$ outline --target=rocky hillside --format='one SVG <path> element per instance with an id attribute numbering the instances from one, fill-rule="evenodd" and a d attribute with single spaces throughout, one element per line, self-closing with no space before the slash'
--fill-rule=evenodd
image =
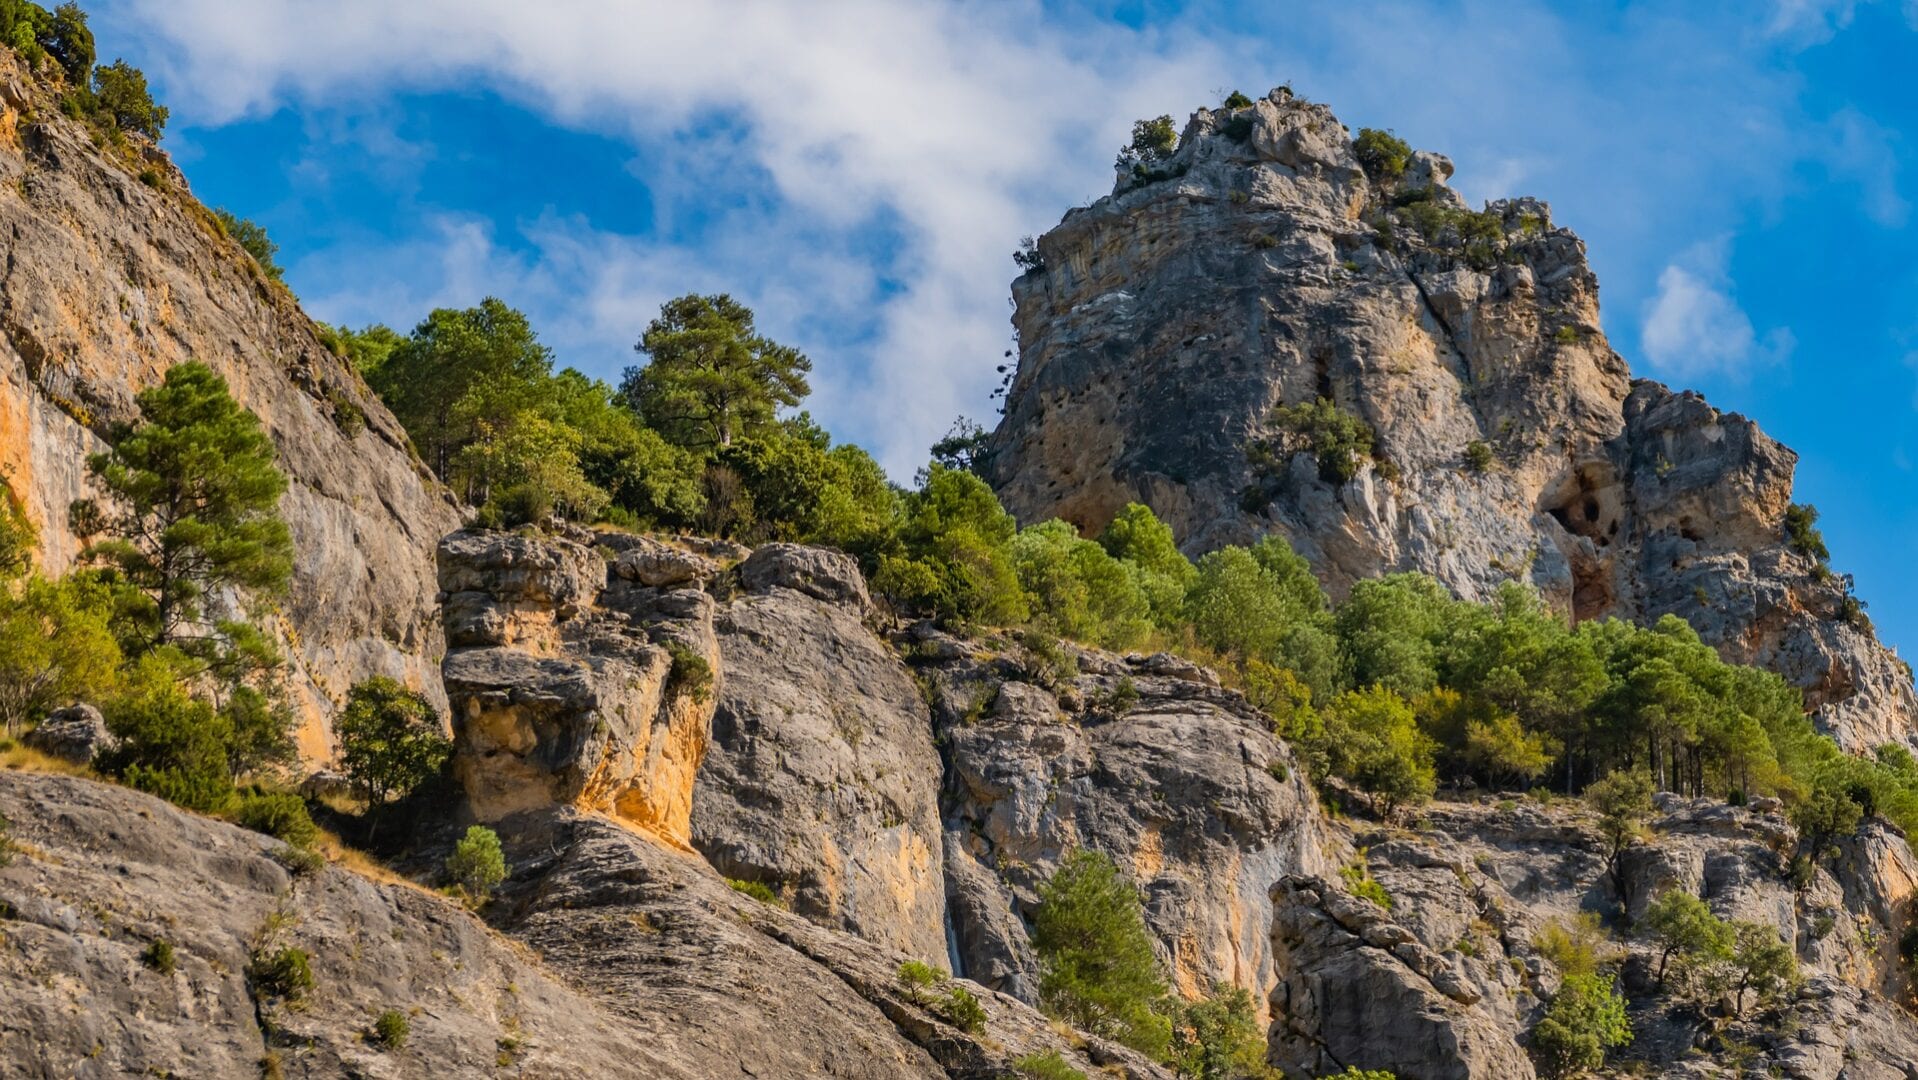
<path id="1" fill-rule="evenodd" d="M 1580 619 L 1613 615 L 1643 621 L 1676 612 L 1731 659 L 1772 668 L 1805 689 L 1823 727 L 1854 751 L 1918 737 L 1909 670 L 1876 641 L 1835 577 L 1787 541 L 1795 455 L 1744 418 L 1632 375 L 1599 327 L 1598 286 L 1580 241 L 1536 199 L 1509 200 L 1473 214 L 1446 184 L 1454 166 L 1438 154 L 1412 153 L 1399 175 L 1367 175 L 1348 131 L 1328 109 L 1280 90 L 1242 109 L 1197 112 L 1171 156 L 1143 173 L 1122 173 L 1112 195 L 1073 212 L 1037 242 L 1038 266 L 1013 284 L 1019 359 L 1003 420 L 990 442 L 990 470 L 1004 503 L 1025 521 L 1058 516 L 1095 533 L 1128 501 L 1144 502 L 1173 527 L 1189 554 L 1278 532 L 1308 557 L 1335 596 L 1356 580 L 1404 568 L 1429 572 L 1466 598 L 1482 598 L 1502 579 L 1528 580 Z M 1369 428 L 1372 445 L 1346 480 L 1274 422 L 1274 409 L 1326 400 Z"/>
<path id="2" fill-rule="evenodd" d="M 86 456 L 104 449 L 103 436 L 114 423 L 138 419 L 134 397 L 177 363 L 197 358 L 225 376 L 237 401 L 261 418 L 290 482 L 280 507 L 298 553 L 291 590 L 278 613 L 277 628 L 294 663 L 292 687 L 305 719 L 300 748 L 310 761 L 331 756 L 327 719 L 351 683 L 372 674 L 389 674 L 439 697 L 434 667 L 442 647 L 434 602 L 432 548 L 460 519 L 451 498 L 409 452 L 405 434 L 344 361 L 330 353 L 292 296 L 227 237 L 164 154 L 135 139 L 131 160 L 97 146 L 86 124 L 62 116 L 55 88 L 35 79 L 11 50 L 0 49 L 0 249 L 5 255 L 0 291 L 0 467 L 40 534 L 42 564 L 52 572 L 67 568 L 82 546 L 67 524 L 70 502 L 98 495 L 87 475 Z"/>

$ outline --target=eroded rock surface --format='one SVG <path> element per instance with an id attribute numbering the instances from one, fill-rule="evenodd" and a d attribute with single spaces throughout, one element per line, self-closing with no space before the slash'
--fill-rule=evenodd
<path id="1" fill-rule="evenodd" d="M 1149 504 L 1192 554 L 1278 532 L 1309 558 L 1335 596 L 1359 579 L 1402 568 L 1427 571 L 1467 598 L 1482 598 L 1503 579 L 1529 580 L 1577 618 L 1683 616 L 1730 659 L 1772 667 L 1806 690 L 1821 724 L 1851 750 L 1913 739 L 1917 709 L 1908 672 L 1846 607 L 1843 587 L 1788 544 L 1783 525 L 1796 457 L 1744 418 L 1631 376 L 1600 330 L 1597 286 L 1580 241 L 1531 198 L 1492 204 L 1493 240 L 1474 249 L 1449 225 L 1431 233 L 1379 223 L 1388 204 L 1457 211 L 1464 202 L 1445 185 L 1451 162 L 1419 154 L 1401 181 L 1379 185 L 1366 179 L 1344 128 L 1327 108 L 1278 92 L 1244 110 L 1196 113 L 1159 181 L 1122 177 L 1114 194 L 1071 212 L 1037 243 L 1044 266 L 1013 284 L 1019 363 L 1002 422 L 990 441 L 990 470 L 1003 501 L 1025 522 L 1060 516 L 1093 533 L 1129 500 Z M 1376 432 L 1376 457 L 1346 483 L 1326 480 L 1309 452 L 1256 471 L 1249 450 L 1272 435 L 1272 408 L 1321 398 L 1362 419 Z M 1491 452 L 1491 467 L 1480 472 L 1467 455 L 1477 442 Z"/>
<path id="2" fill-rule="evenodd" d="M 134 397 L 179 362 L 201 360 L 225 377 L 237 402 L 259 415 L 291 483 L 280 505 L 297 552 L 290 592 L 267 627 L 291 653 L 290 682 L 303 718 L 299 749 L 311 763 L 331 758 L 330 716 L 353 683 L 372 674 L 392 676 L 441 702 L 436 666 L 442 638 L 434 603 L 433 548 L 460 520 L 451 497 L 412 454 L 402 429 L 344 360 L 329 351 L 289 291 L 268 278 L 192 197 L 184 176 L 156 149 L 131 166 L 94 147 L 85 125 L 64 117 L 54 89 L 35 82 L 10 50 L 0 51 L 0 185 L 9 193 L 0 210 L 0 467 L 39 532 L 41 565 L 53 572 L 68 568 L 82 546 L 67 522 L 71 502 L 100 496 L 87 473 L 86 455 L 106 449 L 103 437 L 112 424 L 139 419 Z"/>

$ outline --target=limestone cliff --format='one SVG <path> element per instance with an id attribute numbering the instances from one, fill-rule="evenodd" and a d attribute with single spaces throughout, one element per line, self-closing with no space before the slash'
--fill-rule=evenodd
<path id="1" fill-rule="evenodd" d="M 105 449 L 101 437 L 114 422 L 137 420 L 134 396 L 179 362 L 201 359 L 226 378 L 237 401 L 260 416 L 291 483 L 280 508 L 291 529 L 296 555 L 292 588 L 277 613 L 277 630 L 293 662 L 293 689 L 304 716 L 300 749 L 310 761 L 331 756 L 328 717 L 353 681 L 375 674 L 391 675 L 439 699 L 435 671 L 441 638 L 434 606 L 433 546 L 459 519 L 453 501 L 411 454 L 404 432 L 345 362 L 328 351 L 290 293 L 226 237 L 165 155 L 149 146 L 135 165 L 95 146 L 85 125 L 63 117 L 53 89 L 35 81 L 10 50 L 0 50 L 0 468 L 40 532 L 42 565 L 55 572 L 69 566 L 81 546 L 68 527 L 68 504 L 97 494 L 87 476 L 86 455 Z"/>
<path id="2" fill-rule="evenodd" d="M 1805 690 L 1821 724 L 1851 750 L 1917 737 L 1909 672 L 1847 608 L 1843 586 L 1788 544 L 1783 525 L 1796 457 L 1746 419 L 1632 376 L 1599 327 L 1598 288 L 1580 241 L 1534 199 L 1506 200 L 1467 218 L 1446 158 L 1415 153 L 1401 178 L 1374 181 L 1359 165 L 1349 133 L 1328 109 L 1280 90 L 1244 109 L 1197 112 L 1174 155 L 1149 178 L 1122 175 L 1113 194 L 1072 212 L 1036 246 L 1042 265 L 1013 284 L 1019 358 L 1003 421 L 990 439 L 989 468 L 1003 501 L 1025 522 L 1056 516 L 1096 531 L 1127 501 L 1143 501 L 1171 525 L 1190 554 L 1279 532 L 1307 556 L 1335 596 L 1361 578 L 1404 568 L 1428 571 L 1466 598 L 1481 598 L 1508 577 L 1530 581 L 1577 618 L 1683 616 L 1731 659 L 1773 667 Z M 1325 398 L 1366 422 L 1376 435 L 1373 456 L 1348 480 L 1327 479 L 1310 452 L 1267 454 L 1273 408 Z"/>

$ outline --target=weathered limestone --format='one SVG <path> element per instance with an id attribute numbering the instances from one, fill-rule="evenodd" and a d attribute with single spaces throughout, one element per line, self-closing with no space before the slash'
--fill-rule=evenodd
<path id="1" fill-rule="evenodd" d="M 1112 195 L 1071 212 L 1037 243 L 1045 266 L 1013 283 L 1019 363 L 988 465 L 1002 499 L 1025 522 L 1060 516 L 1092 533 L 1129 500 L 1148 503 L 1193 554 L 1279 532 L 1308 557 L 1335 596 L 1359 579 L 1395 570 L 1422 569 L 1467 598 L 1483 598 L 1504 579 L 1529 580 L 1577 618 L 1683 616 L 1730 659 L 1770 666 L 1804 689 L 1822 727 L 1853 751 L 1918 738 L 1910 674 L 1843 606 L 1843 587 L 1789 547 L 1782 526 L 1796 458 L 1745 419 L 1632 377 L 1599 328 L 1598 289 L 1580 241 L 1532 198 L 1493 204 L 1502 255 L 1472 258 L 1380 220 L 1386 206 L 1417 200 L 1456 211 L 1464 202 L 1445 186 L 1451 162 L 1419 153 L 1399 182 L 1375 185 L 1360 170 L 1345 129 L 1327 108 L 1277 92 L 1243 111 L 1196 113 L 1162 181 L 1122 180 Z M 1257 473 L 1247 450 L 1269 436 L 1272 407 L 1328 398 L 1375 430 L 1377 460 L 1344 485 L 1323 480 L 1309 452 Z M 1476 442 L 1493 452 L 1491 469 L 1469 468 L 1465 452 Z"/>

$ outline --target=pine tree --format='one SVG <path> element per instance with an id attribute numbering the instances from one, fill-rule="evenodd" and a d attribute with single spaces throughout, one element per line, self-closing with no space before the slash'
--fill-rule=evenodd
<path id="1" fill-rule="evenodd" d="M 201 362 L 188 362 L 170 369 L 163 383 L 137 396 L 144 419 L 139 426 L 114 432 L 111 452 L 90 457 L 89 467 L 119 506 L 106 517 L 110 538 L 91 546 L 88 553 L 114 570 L 142 598 L 130 610 L 129 636 L 137 652 L 175 643 L 190 651 L 218 643 L 217 630 L 206 622 L 208 598 L 232 589 L 268 595 L 283 590 L 291 574 L 291 536 L 276 507 L 287 481 L 274 462 L 274 449 L 255 416 L 234 402 L 223 379 Z"/>
<path id="2" fill-rule="evenodd" d="M 1033 923 L 1032 942 L 1041 959 L 1040 1000 L 1048 1012 L 1081 1028 L 1109 1037 L 1157 1058 L 1166 1055 L 1171 1035 L 1169 1020 L 1156 1009 L 1167 993 L 1135 888 L 1121 876 L 1108 856 L 1082 849 L 1071 854 L 1039 891 L 1039 907 Z"/>
<path id="3" fill-rule="evenodd" d="M 626 370 L 620 393 L 648 424 L 677 445 L 702 448 L 725 447 L 738 437 L 770 425 L 779 406 L 795 406 L 811 391 L 805 377 L 812 363 L 798 351 L 757 334 L 752 311 L 725 294 L 711 296 L 687 295 L 668 302 L 634 348 L 650 362 Z"/>

